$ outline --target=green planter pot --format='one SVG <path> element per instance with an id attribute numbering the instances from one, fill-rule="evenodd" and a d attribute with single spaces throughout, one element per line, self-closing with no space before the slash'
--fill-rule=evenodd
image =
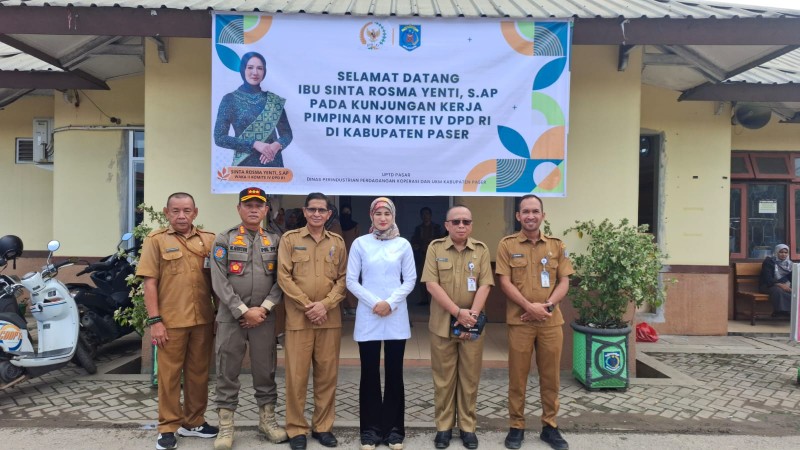
<path id="1" fill-rule="evenodd" d="M 573 374 L 588 390 L 599 389 L 627 389 L 629 379 L 627 362 L 628 354 L 628 336 L 631 330 L 630 326 L 620 329 L 599 329 L 582 326 L 572 321 L 573 335 Z"/>

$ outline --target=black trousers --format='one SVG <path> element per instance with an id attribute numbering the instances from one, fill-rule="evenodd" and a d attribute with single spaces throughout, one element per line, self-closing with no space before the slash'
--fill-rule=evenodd
<path id="1" fill-rule="evenodd" d="M 390 442 L 402 442 L 405 434 L 404 425 L 404 396 L 403 363 L 406 340 L 386 340 L 358 342 L 361 363 L 360 390 L 360 430 L 362 438 L 369 438 L 377 442 L 385 441 Z M 382 342 L 384 346 L 384 358 L 385 382 L 383 397 L 381 393 L 380 364 L 380 356 Z"/>

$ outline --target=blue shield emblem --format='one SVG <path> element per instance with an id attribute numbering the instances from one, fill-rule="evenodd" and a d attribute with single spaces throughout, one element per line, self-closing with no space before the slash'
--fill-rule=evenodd
<path id="1" fill-rule="evenodd" d="M 621 353 L 619 350 L 608 350 L 603 352 L 603 370 L 613 373 L 619 372 L 622 368 L 623 365 Z"/>
<path id="2" fill-rule="evenodd" d="M 421 25 L 400 25 L 400 35 L 399 42 L 400 46 L 408 51 L 412 51 L 420 46 L 421 40 Z"/>

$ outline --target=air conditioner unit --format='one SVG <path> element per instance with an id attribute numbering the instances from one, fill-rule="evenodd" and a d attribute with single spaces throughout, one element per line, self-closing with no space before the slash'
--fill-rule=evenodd
<path id="1" fill-rule="evenodd" d="M 52 147 L 53 118 L 33 118 L 33 161 L 36 163 L 51 163 L 53 154 Z"/>

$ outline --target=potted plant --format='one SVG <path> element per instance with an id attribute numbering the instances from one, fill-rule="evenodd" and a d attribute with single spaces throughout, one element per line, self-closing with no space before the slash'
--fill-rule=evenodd
<path id="1" fill-rule="evenodd" d="M 572 303 L 579 316 L 571 325 L 573 329 L 573 375 L 589 389 L 604 388 L 628 388 L 628 337 L 635 311 L 626 319 L 626 313 L 647 304 L 654 308 L 662 305 L 665 297 L 665 285 L 660 280 L 660 273 L 665 255 L 660 251 L 651 234 L 647 234 L 648 225 L 632 226 L 626 218 L 616 225 L 607 219 L 598 224 L 593 221 L 578 221 L 563 233 L 575 232 L 579 238 L 589 238 L 585 253 L 570 256 L 578 279 L 578 285 L 571 290 Z"/>

